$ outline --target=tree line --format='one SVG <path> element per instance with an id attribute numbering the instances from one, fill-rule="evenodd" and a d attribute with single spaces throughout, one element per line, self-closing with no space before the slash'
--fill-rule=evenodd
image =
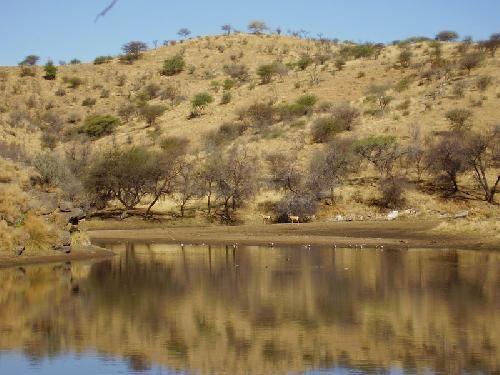
<path id="1" fill-rule="evenodd" d="M 110 148 L 93 156 L 81 145 L 68 148 L 65 160 L 50 154 L 41 154 L 33 162 L 46 184 L 60 186 L 70 194 L 84 196 L 90 205 L 103 210 L 111 200 L 120 202 L 126 210 L 132 210 L 140 204 L 145 205 L 144 215 L 150 218 L 158 201 L 168 197 L 176 202 L 181 217 L 185 216 L 186 210 L 194 200 L 205 200 L 205 214 L 228 224 L 237 219 L 237 210 L 252 200 L 261 189 L 280 191 L 282 198 L 273 205 L 261 208 L 268 213 L 272 213 L 277 222 L 287 222 L 289 214 L 304 217 L 315 215 L 320 203 L 336 204 L 336 189 L 357 177 L 369 167 L 375 172 L 379 196 L 370 203 L 380 207 L 399 208 L 405 204 L 405 190 L 409 183 L 420 183 L 424 174 L 433 177 L 433 183 L 447 195 L 455 194 L 461 189 L 459 177 L 465 174 L 472 176 L 484 200 L 493 204 L 500 180 L 493 172 L 500 166 L 500 128 L 496 126 L 480 133 L 469 130 L 449 131 L 432 140 L 422 137 L 419 126 L 412 126 L 409 145 L 402 145 L 392 136 L 371 136 L 360 139 L 338 137 L 322 145 L 304 162 L 296 150 L 268 152 L 258 157 L 249 147 L 237 142 L 225 149 L 218 147 L 207 147 L 195 156 L 189 150 L 188 139 L 170 136 L 162 139 L 159 148 L 153 149 L 131 145 Z M 367 186 L 361 184 L 357 187 L 361 190 Z"/>

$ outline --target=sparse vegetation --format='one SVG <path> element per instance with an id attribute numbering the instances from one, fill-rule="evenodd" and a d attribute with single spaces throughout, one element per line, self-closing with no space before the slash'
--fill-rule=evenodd
<path id="1" fill-rule="evenodd" d="M 144 45 L 125 50 L 120 60 L 129 64 L 144 55 L 142 62 L 123 67 L 111 55 L 95 58 L 94 66 L 77 62 L 65 67 L 46 82 L 36 70 L 37 58 L 28 56 L 16 69 L 0 68 L 0 119 L 6 126 L 0 128 L 0 161 L 7 158 L 30 164 L 30 155 L 44 155 L 38 169 L 45 189 L 60 189 L 54 159 L 69 154 L 74 145 L 90 144 L 93 150 L 67 164 L 77 185 L 85 181 L 85 195 L 90 195 L 99 210 L 121 202 L 124 208 L 151 214 L 157 200 L 164 198 L 177 205 L 175 212 L 190 219 L 234 223 L 253 220 L 254 211 L 268 194 L 274 198 L 265 202 L 266 211 L 278 222 L 289 222 L 288 214 L 307 215 L 319 214 L 322 220 L 347 210 L 375 213 L 421 205 L 424 217 L 434 210 L 456 210 L 460 207 L 478 207 L 494 200 L 498 185 L 498 138 L 489 127 L 496 117 L 498 71 L 492 68 L 499 37 L 480 42 L 470 40 L 450 45 L 457 37 L 442 34 L 434 40 L 417 36 L 388 45 L 346 42 L 313 37 L 304 31 L 290 31 L 291 36 L 265 35 L 266 25 L 258 25 L 250 31 L 258 35 L 245 35 L 226 24 L 222 30 L 228 34 L 167 43 L 151 52 Z M 117 167 L 118 186 L 110 179 L 92 186 L 99 173 Z M 126 168 L 144 166 L 133 178 L 143 178 L 135 191 L 130 181 L 125 181 Z M 200 197 L 208 201 L 205 209 L 200 206 Z M 453 199 L 447 199 L 450 192 L 459 192 Z M 191 35 L 185 31 L 178 35 L 184 39 Z M 243 186 L 252 178 L 252 187 Z"/>
<path id="2" fill-rule="evenodd" d="M 472 112 L 469 110 L 461 108 L 456 108 L 458 109 L 453 109 L 446 112 L 446 117 L 451 123 L 451 128 L 456 131 L 462 131 L 469 130 L 472 126 L 471 117 L 472 119 Z"/>

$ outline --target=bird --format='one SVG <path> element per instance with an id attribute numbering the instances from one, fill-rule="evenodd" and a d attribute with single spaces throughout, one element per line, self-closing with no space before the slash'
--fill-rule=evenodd
<path id="1" fill-rule="evenodd" d="M 234 249 L 238 248 L 238 244 L 237 243 L 233 243 L 233 245 L 232 245 Z"/>
<path id="2" fill-rule="evenodd" d="M 268 245 L 268 247 L 274 247 L 274 242 L 269 242 Z"/>

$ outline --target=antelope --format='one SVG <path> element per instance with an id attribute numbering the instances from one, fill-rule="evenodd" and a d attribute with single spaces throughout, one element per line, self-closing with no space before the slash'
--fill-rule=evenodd
<path id="1" fill-rule="evenodd" d="M 290 215 L 290 213 L 288 216 L 292 224 L 293 223 L 295 222 L 298 223 L 300 222 L 300 220 L 299 216 L 294 215 Z"/>
<path id="2" fill-rule="evenodd" d="M 265 215 L 261 214 L 262 219 L 263 223 L 271 223 L 271 215 Z"/>

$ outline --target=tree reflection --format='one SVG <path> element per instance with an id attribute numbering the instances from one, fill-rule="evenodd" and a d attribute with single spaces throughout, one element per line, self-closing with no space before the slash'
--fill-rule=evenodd
<path id="1" fill-rule="evenodd" d="M 67 352 L 79 353 L 89 351 L 124 358 L 134 372 L 146 371 L 156 364 L 173 369 L 205 373 L 283 373 L 318 368 L 351 368 L 369 372 L 384 372 L 395 365 L 411 373 L 428 369 L 444 373 L 482 372 L 491 373 L 500 370 L 498 350 L 500 343 L 499 254 L 453 251 L 408 251 L 380 252 L 372 250 L 290 249 L 206 247 L 188 247 L 126 244 L 111 247 L 121 255 L 99 263 L 33 267 L 0 271 L 0 349 L 23 351 L 34 360 Z"/>

